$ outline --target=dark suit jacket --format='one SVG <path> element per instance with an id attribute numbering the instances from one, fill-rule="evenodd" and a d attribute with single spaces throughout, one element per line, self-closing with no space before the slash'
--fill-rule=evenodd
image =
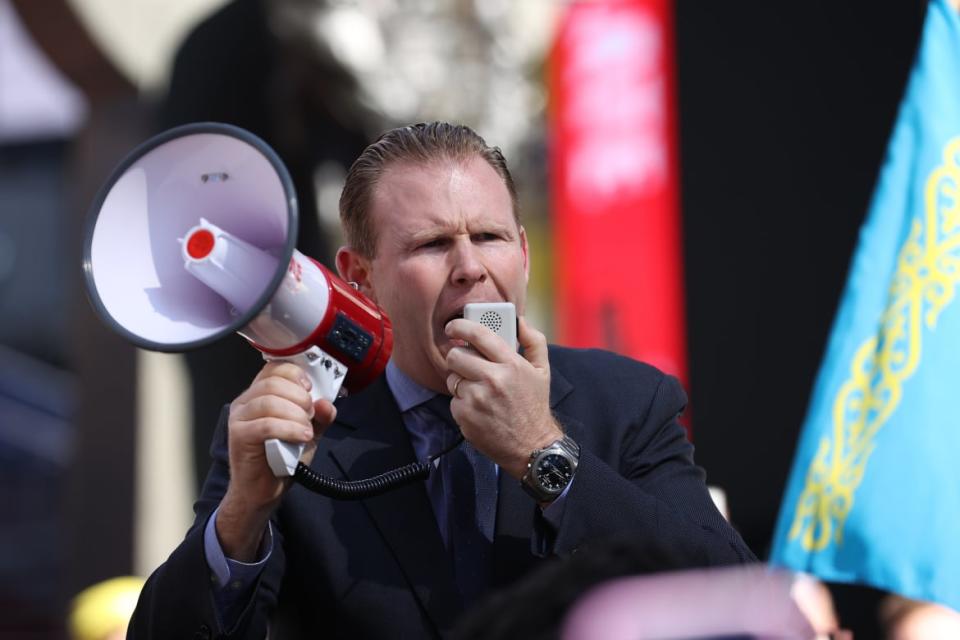
<path id="1" fill-rule="evenodd" d="M 269 625 L 272 638 L 430 638 L 446 635 L 463 609 L 423 483 L 359 502 L 334 501 L 293 486 L 274 517 L 274 552 L 235 628 L 223 629 L 218 621 L 203 546 L 203 527 L 227 488 L 228 478 L 225 419 L 221 421 L 212 449 L 214 463 L 196 507 L 197 521 L 182 543 L 148 581 L 130 627 L 131 638 L 237 637 L 262 639 Z M 534 542 L 546 540 L 553 555 L 568 555 L 586 543 L 626 532 L 670 561 L 663 569 L 744 562 L 756 559 L 716 510 L 706 490 L 703 471 L 692 463 L 692 448 L 676 419 L 686 400 L 677 381 L 646 365 L 609 353 L 551 347 L 551 406 L 559 422 L 581 446 L 581 461 L 565 501 L 560 527 L 554 532 L 543 520 L 534 501 L 508 476 L 501 473 L 494 550 L 494 587 L 510 584 L 543 560 Z M 392 395 L 383 377 L 360 394 L 338 400 L 338 420 L 325 432 L 312 466 L 324 475 L 357 480 L 412 461 L 415 455 Z"/>

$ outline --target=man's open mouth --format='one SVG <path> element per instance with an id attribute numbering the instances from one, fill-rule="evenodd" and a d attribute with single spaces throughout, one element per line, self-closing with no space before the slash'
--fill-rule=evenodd
<path id="1" fill-rule="evenodd" d="M 455 319 L 463 318 L 463 309 L 462 307 L 447 317 L 444 322 L 444 327 L 451 321 Z"/>

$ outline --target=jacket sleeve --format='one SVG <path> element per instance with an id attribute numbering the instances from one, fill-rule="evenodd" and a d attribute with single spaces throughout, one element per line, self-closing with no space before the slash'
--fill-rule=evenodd
<path id="1" fill-rule="evenodd" d="M 266 637 L 268 615 L 276 607 L 276 597 L 283 571 L 284 557 L 282 540 L 275 525 L 273 550 L 265 568 L 257 580 L 248 601 L 231 629 L 222 628 L 214 597 L 215 579 L 205 556 L 203 535 L 206 523 L 225 493 L 229 477 L 226 431 L 227 413 L 226 408 L 221 415 L 211 447 L 213 463 L 198 500 L 194 507 L 196 518 L 186 537 L 163 564 L 154 571 L 145 584 L 129 626 L 128 639 L 194 638 L 201 640 L 217 638 L 262 639 Z"/>
<path id="2" fill-rule="evenodd" d="M 582 445 L 580 461 L 558 525 L 550 534 L 553 554 L 568 555 L 585 545 L 628 536 L 640 555 L 649 559 L 650 570 L 676 569 L 757 561 L 755 556 L 717 510 L 707 490 L 704 471 L 693 463 L 693 449 L 677 419 L 687 400 L 677 380 L 646 367 L 635 381 L 654 391 L 645 393 L 617 384 L 618 396 L 606 404 L 615 407 L 604 409 L 605 404 L 582 396 L 600 392 L 589 386 L 556 408 L 557 416 L 571 435 Z M 618 379 L 613 374 L 599 378 Z"/>

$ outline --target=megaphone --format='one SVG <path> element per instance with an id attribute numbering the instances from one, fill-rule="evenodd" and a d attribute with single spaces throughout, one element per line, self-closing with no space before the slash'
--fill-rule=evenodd
<path id="1" fill-rule="evenodd" d="M 267 357 L 289 360 L 301 366 L 312 380 L 312 397 L 333 400 L 345 391 L 357 392 L 383 372 L 392 350 L 392 329 L 388 317 L 375 303 L 319 263 L 296 250 L 297 200 L 288 171 L 274 151 L 258 137 L 238 127 L 217 123 L 195 123 L 171 129 L 141 144 L 120 163 L 95 199 L 87 224 L 82 265 L 89 299 L 101 318 L 113 329 L 140 348 L 176 353 L 200 347 L 237 332 Z M 267 461 L 276 476 L 297 475 L 303 446 L 274 440 L 266 442 Z"/>

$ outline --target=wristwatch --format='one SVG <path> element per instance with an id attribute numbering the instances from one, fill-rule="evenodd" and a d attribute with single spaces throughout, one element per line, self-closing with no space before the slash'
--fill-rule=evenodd
<path id="1" fill-rule="evenodd" d="M 544 448 L 535 450 L 531 453 L 526 472 L 521 479 L 521 485 L 526 492 L 539 502 L 546 502 L 551 501 L 561 494 L 571 482 L 579 460 L 580 446 L 566 434 L 562 439 L 556 441 Z"/>

